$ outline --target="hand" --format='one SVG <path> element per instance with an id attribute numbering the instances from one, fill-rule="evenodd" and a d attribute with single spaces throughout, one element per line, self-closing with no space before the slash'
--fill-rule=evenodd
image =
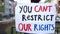
<path id="1" fill-rule="evenodd" d="M 13 5 L 14 10 L 17 4 L 17 2 L 14 2 Z"/>
<path id="2" fill-rule="evenodd" d="M 56 9 L 57 13 L 60 13 L 60 8 L 57 4 L 56 6 Z"/>

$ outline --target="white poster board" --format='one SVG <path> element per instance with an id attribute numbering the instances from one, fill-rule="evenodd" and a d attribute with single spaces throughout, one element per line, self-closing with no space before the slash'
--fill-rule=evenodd
<path id="1" fill-rule="evenodd" d="M 55 31 L 55 21 L 56 13 L 56 9 L 55 4 L 49 3 L 39 3 L 41 4 L 37 3 L 28 3 L 30 4 L 26 3 L 18 3 L 15 9 L 15 19 L 16 31 L 20 32 L 31 33 L 54 33 Z"/>

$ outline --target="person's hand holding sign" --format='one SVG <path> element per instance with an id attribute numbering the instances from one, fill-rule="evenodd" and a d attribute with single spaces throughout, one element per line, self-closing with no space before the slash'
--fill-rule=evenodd
<path id="1" fill-rule="evenodd" d="M 13 4 L 13 5 L 14 10 L 17 4 L 16 0 Z"/>

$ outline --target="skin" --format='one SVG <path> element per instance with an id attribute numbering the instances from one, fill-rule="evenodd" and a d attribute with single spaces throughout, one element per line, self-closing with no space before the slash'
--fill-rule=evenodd
<path id="1" fill-rule="evenodd" d="M 17 4 L 16 0 L 13 4 L 13 5 L 14 10 Z"/>

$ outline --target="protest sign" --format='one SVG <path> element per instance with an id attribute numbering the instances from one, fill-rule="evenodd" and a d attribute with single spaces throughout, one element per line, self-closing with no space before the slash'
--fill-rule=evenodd
<path id="1" fill-rule="evenodd" d="M 30 4 L 26 3 L 18 3 L 15 9 L 15 20 L 16 24 L 15 22 L 16 26 L 16 31 L 20 32 L 31 33 L 54 33 L 55 31 L 55 23 L 56 11 L 55 4 L 49 3 L 39 3 L 41 4 L 37 3 L 28 3 Z"/>

